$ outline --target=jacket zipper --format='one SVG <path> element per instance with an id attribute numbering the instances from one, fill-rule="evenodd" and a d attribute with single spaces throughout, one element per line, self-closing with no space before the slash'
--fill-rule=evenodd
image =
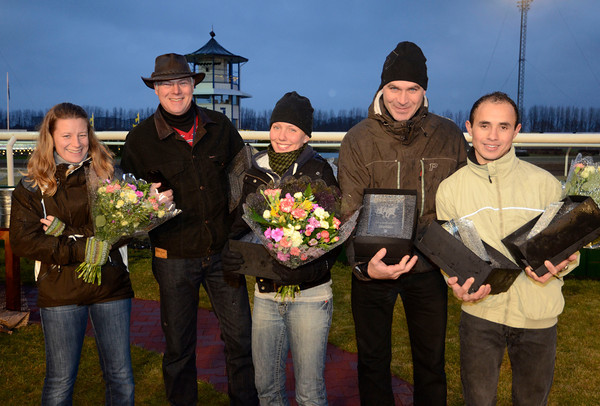
<path id="1" fill-rule="evenodd" d="M 424 161 L 422 158 L 420 161 L 421 169 L 421 171 L 419 176 L 421 185 L 421 203 L 420 216 L 423 216 L 425 207 L 425 180 L 423 175 L 425 172 L 425 168 Z"/>

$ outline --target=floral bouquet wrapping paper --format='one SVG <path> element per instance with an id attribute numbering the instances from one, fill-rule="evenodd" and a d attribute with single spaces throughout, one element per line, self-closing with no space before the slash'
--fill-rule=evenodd
<path id="1" fill-rule="evenodd" d="M 91 170 L 88 174 L 89 185 L 88 190 L 91 207 L 95 238 L 113 244 L 125 237 L 132 237 L 143 234 L 158 226 L 182 212 L 172 203 L 168 205 L 160 201 L 156 195 L 151 195 L 150 190 L 151 184 L 142 179 L 136 179 L 132 174 L 124 174 L 120 179 L 106 180 L 94 179 Z M 77 267 L 78 277 L 83 278 L 85 282 L 101 284 L 101 266 L 83 262 Z"/>
<path id="2" fill-rule="evenodd" d="M 283 179 L 279 185 L 270 184 L 259 187 L 256 193 L 249 194 L 243 207 L 244 211 L 243 218 L 260 240 L 269 253 L 281 264 L 293 269 L 320 257 L 325 253 L 343 243 L 350 235 L 356 224 L 358 211 L 343 223 L 340 219 L 341 193 L 337 187 L 328 185 L 322 180 L 311 180 L 307 175 L 300 178 L 288 177 Z M 284 297 L 297 291 L 297 285 L 281 287 L 279 293 Z"/>
<path id="3" fill-rule="evenodd" d="M 599 207 L 600 205 L 600 163 L 594 163 L 592 157 L 582 157 L 582 154 L 578 154 L 572 164 L 564 186 L 564 195 L 567 196 L 571 195 L 588 196 L 592 198 Z M 597 239 L 585 248 L 600 248 L 600 239 Z"/>

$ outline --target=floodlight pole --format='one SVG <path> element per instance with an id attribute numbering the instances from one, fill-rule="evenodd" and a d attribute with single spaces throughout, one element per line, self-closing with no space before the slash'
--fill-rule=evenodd
<path id="1" fill-rule="evenodd" d="M 527 22 L 527 13 L 533 0 L 518 0 L 517 3 L 518 7 L 521 11 L 520 39 L 519 56 L 518 86 L 517 101 L 517 105 L 522 123 L 524 120 L 523 102 L 524 92 L 525 61 L 526 42 Z"/>

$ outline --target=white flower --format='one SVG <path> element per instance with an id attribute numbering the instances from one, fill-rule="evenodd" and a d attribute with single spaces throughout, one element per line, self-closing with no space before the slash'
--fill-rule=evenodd
<path id="1" fill-rule="evenodd" d="M 295 231 L 291 236 L 290 240 L 291 240 L 293 248 L 294 247 L 299 247 L 302 243 L 303 239 L 302 236 L 299 232 Z"/>
<path id="2" fill-rule="evenodd" d="M 268 220 L 271 216 L 270 210 L 265 210 L 263 213 L 263 218 Z"/>
<path id="3" fill-rule="evenodd" d="M 587 165 L 584 169 L 581 174 L 582 178 L 587 178 L 595 172 L 595 168 L 593 166 Z"/>
<path id="4" fill-rule="evenodd" d="M 329 217 L 329 213 L 322 208 L 320 207 L 318 207 L 314 212 L 315 217 L 316 217 L 320 220 L 325 219 Z"/>
<path id="5" fill-rule="evenodd" d="M 293 196 L 296 200 L 301 200 L 303 196 L 304 195 L 300 192 L 296 192 Z"/>
<path id="6" fill-rule="evenodd" d="M 290 237 L 296 232 L 295 229 L 294 225 L 290 224 L 283 228 L 283 232 L 284 236 L 289 237 Z"/>

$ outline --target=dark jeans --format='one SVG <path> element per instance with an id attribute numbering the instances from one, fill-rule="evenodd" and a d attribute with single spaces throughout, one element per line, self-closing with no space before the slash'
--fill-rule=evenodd
<path id="1" fill-rule="evenodd" d="M 398 294 L 402 299 L 406 316 L 413 362 L 414 386 L 414 405 L 425 405 L 429 406 L 446 404 L 446 378 L 444 366 L 446 324 L 447 318 L 447 285 L 439 271 L 403 275 L 394 281 L 377 280 L 362 282 L 353 276 L 352 285 L 352 310 L 355 323 L 358 351 L 358 374 L 361 405 L 394 405 L 394 400 L 391 383 L 391 329 L 394 307 Z"/>
<path id="2" fill-rule="evenodd" d="M 161 323 L 166 340 L 166 351 L 163 358 L 163 373 L 167 397 L 171 405 L 197 405 L 196 345 L 197 341 L 197 316 L 200 285 L 204 286 L 219 322 L 221 333 L 221 338 L 225 344 L 226 367 L 228 378 L 228 389 L 231 405 L 258 405 L 257 394 L 254 383 L 254 371 L 251 353 L 251 314 L 244 276 L 240 276 L 240 283 L 235 288 L 224 280 L 219 254 L 210 257 L 189 259 L 164 259 L 153 257 L 153 271 L 160 288 Z"/>
<path id="3" fill-rule="evenodd" d="M 514 328 L 488 321 L 462 312 L 460 324 L 460 343 L 461 377 L 463 388 L 463 394 L 466 405 L 475 405 L 480 406 L 495 405 L 499 375 L 505 350 L 507 348 L 512 370 L 512 404 L 516 406 L 523 405 L 531 406 L 546 405 L 553 380 L 557 341 L 557 325 L 544 329 L 532 329 Z"/>

